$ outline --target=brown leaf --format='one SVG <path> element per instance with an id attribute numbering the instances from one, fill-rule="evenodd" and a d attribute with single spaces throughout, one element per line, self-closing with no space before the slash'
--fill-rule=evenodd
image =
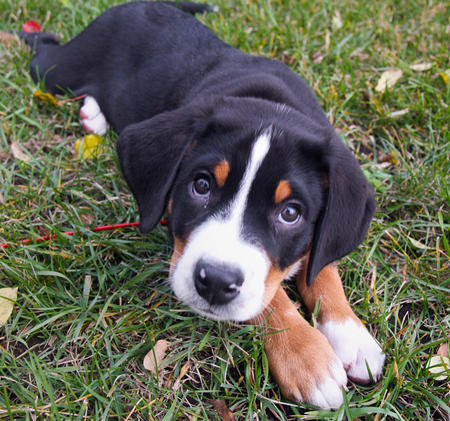
<path id="1" fill-rule="evenodd" d="M 215 410 L 219 416 L 221 416 L 223 421 L 235 421 L 235 417 L 234 416 L 227 406 L 224 400 L 214 399 L 216 400 L 210 400 L 213 405 Z"/>
<path id="2" fill-rule="evenodd" d="M 169 342 L 165 340 L 158 340 L 152 349 L 148 352 L 144 358 L 143 363 L 144 367 L 148 370 L 155 374 L 157 373 L 157 368 L 159 368 L 160 364 L 164 357 L 169 346 Z"/>
<path id="3" fill-rule="evenodd" d="M 446 343 L 440 346 L 436 354 L 439 356 L 447 357 L 447 358 L 449 357 L 448 344 Z"/>
<path id="4" fill-rule="evenodd" d="M 11 151 L 14 157 L 19 160 L 26 162 L 32 161 L 31 160 L 31 158 L 23 152 L 23 151 L 17 142 L 18 141 L 13 141 L 11 144 Z"/>
<path id="5" fill-rule="evenodd" d="M 81 213 L 80 216 L 80 220 L 86 225 L 92 225 L 94 221 L 94 215 L 90 213 Z"/>
<path id="6" fill-rule="evenodd" d="M 18 42 L 18 38 L 14 35 L 6 31 L 0 31 L 0 43 L 4 44 L 7 47 L 9 47 L 12 41 L 13 42 Z"/>

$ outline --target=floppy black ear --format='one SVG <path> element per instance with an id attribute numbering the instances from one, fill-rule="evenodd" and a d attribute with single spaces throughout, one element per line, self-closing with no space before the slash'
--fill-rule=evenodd
<path id="1" fill-rule="evenodd" d="M 307 285 L 310 285 L 323 267 L 332 262 L 343 257 L 353 251 L 363 240 L 369 227 L 375 208 L 375 202 L 373 190 L 361 170 L 357 160 L 338 137 L 335 135 L 331 140 L 327 159 L 328 175 L 328 194 L 316 224 L 309 258 L 307 276 Z"/>
<path id="2" fill-rule="evenodd" d="M 200 129 L 204 115 L 202 107 L 198 105 L 178 109 L 159 114 L 152 118 L 126 127 L 120 135 L 117 141 L 117 151 L 121 168 L 125 178 L 137 202 L 140 216 L 140 231 L 144 233 L 150 232 L 157 224 L 164 211 L 168 198 L 169 192 L 174 182 L 180 164 L 187 149 Z"/>

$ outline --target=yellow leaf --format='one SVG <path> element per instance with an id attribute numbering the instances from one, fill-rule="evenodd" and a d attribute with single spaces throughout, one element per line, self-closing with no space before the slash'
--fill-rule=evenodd
<path id="1" fill-rule="evenodd" d="M 425 71 L 431 69 L 433 65 L 433 63 L 419 63 L 409 66 L 411 70 L 422 72 L 420 71 Z"/>
<path id="2" fill-rule="evenodd" d="M 152 349 L 148 352 L 144 358 L 143 363 L 144 367 L 148 370 L 155 374 L 156 374 L 156 371 L 164 357 L 169 346 L 169 342 L 165 340 L 158 340 Z"/>
<path id="3" fill-rule="evenodd" d="M 33 93 L 33 97 L 41 101 L 46 103 L 50 103 L 56 106 L 58 106 L 61 104 L 60 103 L 54 96 L 49 93 L 40 91 L 41 90 L 35 90 Z"/>
<path id="4" fill-rule="evenodd" d="M 98 157 L 103 151 L 103 137 L 93 134 L 89 134 L 82 139 L 78 139 L 75 143 L 75 148 L 77 152 L 79 159 L 83 158 L 84 160 Z"/>
<path id="5" fill-rule="evenodd" d="M 0 288 L 0 326 L 5 325 L 13 309 L 14 304 L 17 299 L 17 295 L 18 288 Z"/>
<path id="6" fill-rule="evenodd" d="M 383 92 L 388 88 L 389 88 L 393 87 L 402 76 L 403 74 L 402 70 L 401 70 L 397 68 L 391 68 L 382 73 L 382 74 L 375 88 L 376 92 Z"/>
<path id="7" fill-rule="evenodd" d="M 448 85 L 450 77 L 450 69 L 448 69 L 444 72 L 442 72 L 439 74 L 442 79 L 446 85 Z"/>
<path id="8" fill-rule="evenodd" d="M 444 356 L 436 355 L 431 357 L 428 362 L 426 367 L 428 371 L 432 374 L 437 374 L 438 376 L 434 378 L 439 381 L 444 380 L 449 376 L 450 370 L 450 365 L 449 358 Z"/>
<path id="9" fill-rule="evenodd" d="M 14 157 L 19 160 L 26 162 L 32 161 L 31 160 L 31 158 L 23 152 L 23 151 L 17 142 L 18 141 L 13 141 L 11 144 L 11 151 Z"/>

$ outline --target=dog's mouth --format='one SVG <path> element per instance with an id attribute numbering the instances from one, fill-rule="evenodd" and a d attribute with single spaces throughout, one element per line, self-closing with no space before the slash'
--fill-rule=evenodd
<path id="1" fill-rule="evenodd" d="M 225 310 L 225 308 L 221 309 L 217 308 L 213 308 L 213 306 L 199 306 L 189 304 L 189 307 L 195 312 L 207 318 L 217 321 L 228 321 L 232 320 L 229 315 L 229 311 Z M 225 305 L 221 307 L 226 307 Z"/>

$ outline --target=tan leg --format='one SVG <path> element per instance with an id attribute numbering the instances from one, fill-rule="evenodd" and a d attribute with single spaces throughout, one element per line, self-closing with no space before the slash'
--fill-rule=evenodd
<path id="1" fill-rule="evenodd" d="M 249 322 L 254 323 L 265 322 L 268 326 L 268 334 L 265 349 L 271 372 L 279 385 L 284 396 L 291 400 L 304 401 L 324 408 L 339 407 L 343 400 L 342 393 L 342 387 L 346 385 L 347 381 L 346 375 L 341 363 L 333 351 L 325 337 L 316 329 L 309 325 L 299 313 L 280 285 L 270 304 L 258 318 Z"/>
<path id="2" fill-rule="evenodd" d="M 321 270 L 311 286 L 307 287 L 305 278 L 306 270 L 303 269 L 297 276 L 297 288 L 303 299 L 308 311 L 312 313 L 318 300 L 320 300 L 320 308 L 318 316 L 318 320 L 321 324 L 328 320 L 339 321 L 343 321 L 348 319 L 359 320 L 352 310 L 346 298 L 341 280 L 336 265 L 330 264 Z"/>
<path id="3" fill-rule="evenodd" d="M 385 357 L 380 347 L 359 319 L 352 310 L 346 298 L 340 277 L 336 266 L 331 264 L 321 270 L 311 286 L 306 285 L 304 269 L 297 276 L 297 287 L 304 301 L 307 308 L 311 313 L 320 299 L 320 307 L 318 315 L 318 328 L 327 338 L 335 352 L 342 362 L 349 378 L 361 383 L 370 383 L 370 375 L 367 369 L 368 364 L 373 379 L 377 380 L 381 375 Z"/>

